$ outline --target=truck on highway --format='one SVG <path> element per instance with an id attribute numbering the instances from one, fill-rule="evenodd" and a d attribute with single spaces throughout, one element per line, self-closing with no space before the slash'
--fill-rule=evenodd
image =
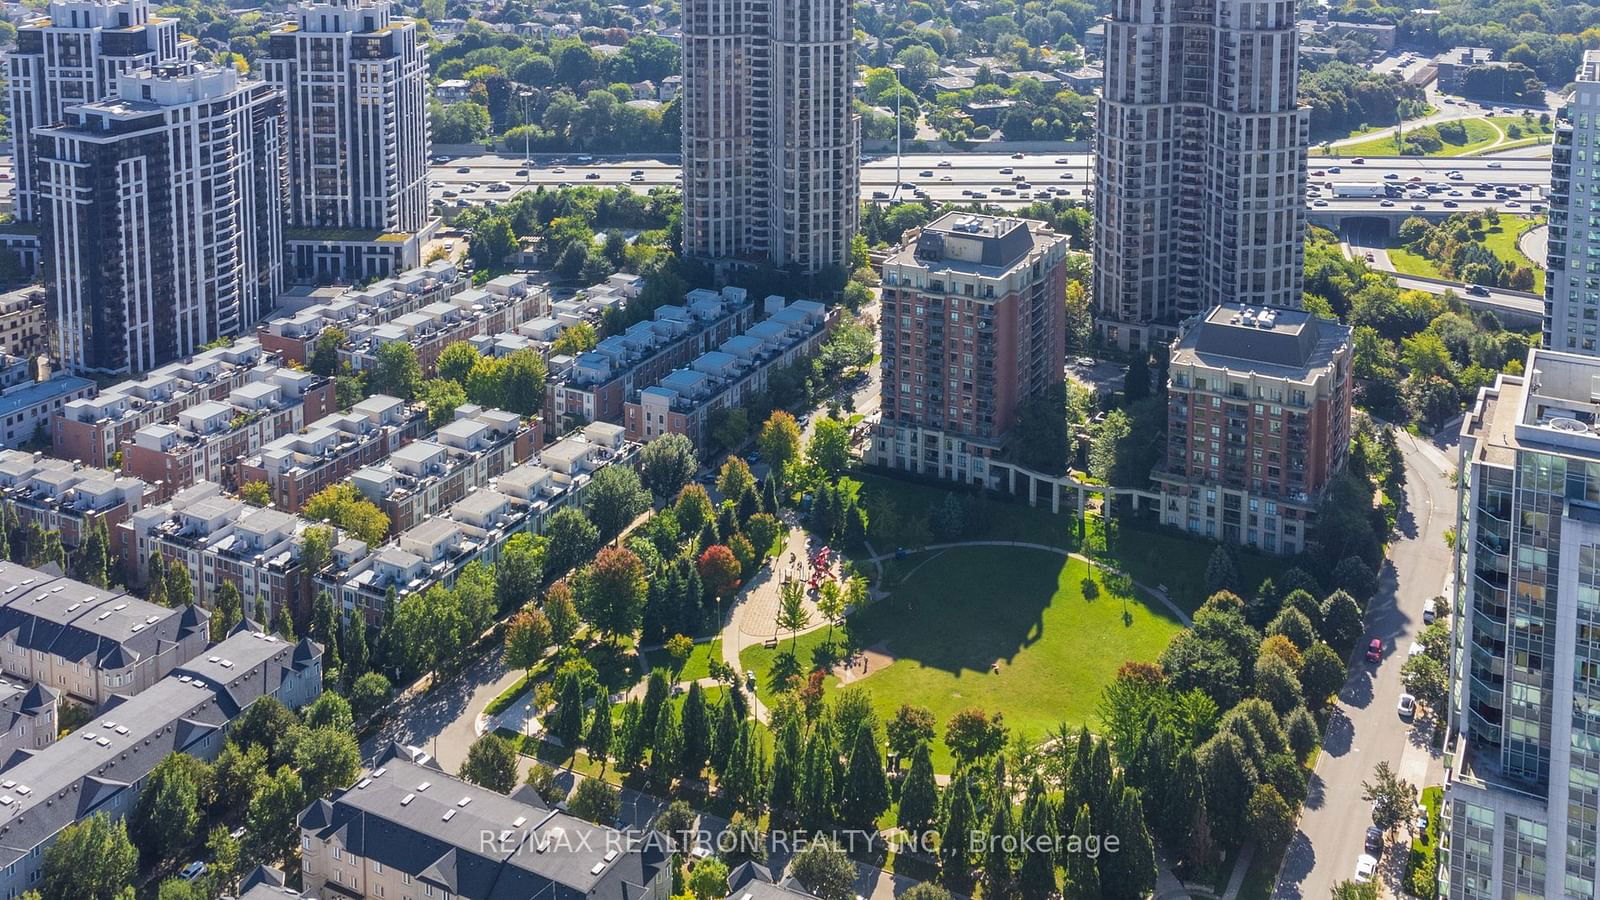
<path id="1" fill-rule="evenodd" d="M 1337 198 L 1383 198 L 1388 195 L 1384 185 L 1375 183 L 1333 183 L 1332 188 L 1333 196 Z"/>

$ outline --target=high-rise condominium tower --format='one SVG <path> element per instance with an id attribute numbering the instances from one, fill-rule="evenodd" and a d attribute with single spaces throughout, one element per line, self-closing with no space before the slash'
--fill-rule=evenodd
<path id="1" fill-rule="evenodd" d="M 1296 4 L 1290 0 L 1116 0 L 1106 21 L 1104 80 L 1097 119 L 1094 254 L 1097 328 L 1108 341 L 1127 348 L 1172 337 L 1178 322 L 1222 302 L 1295 309 L 1301 305 L 1308 110 L 1298 107 Z"/>
<path id="2" fill-rule="evenodd" d="M 687 0 L 683 13 L 683 98 L 684 242 L 687 253 L 716 264 L 767 263 L 808 273 L 847 262 L 859 215 L 859 126 L 851 106 L 853 35 L 849 0 Z"/>
<path id="3" fill-rule="evenodd" d="M 178 39 L 177 20 L 152 16 L 148 0 L 131 0 L 119 3 L 80 0 L 50 3 L 48 16 L 19 26 L 16 46 L 6 57 L 10 123 L 15 140 L 16 216 L 22 222 L 34 222 L 38 215 L 36 153 L 31 136 L 33 128 L 63 123 L 66 107 L 103 100 L 116 92 L 118 75 L 146 66 L 188 57 L 188 47 Z"/>
<path id="4" fill-rule="evenodd" d="M 282 288 L 282 214 L 286 196 L 282 95 L 265 83 L 241 81 L 235 70 L 182 62 L 120 75 L 113 98 L 65 108 L 65 124 L 34 128 L 46 287 L 55 305 L 59 359 L 70 368 L 107 372 L 142 371 L 187 355 L 220 336 L 238 334 L 268 311 Z"/>
<path id="5" fill-rule="evenodd" d="M 419 265 L 424 233 L 430 228 L 427 171 L 430 143 L 426 97 L 427 60 L 413 20 L 399 16 L 390 0 L 336 0 L 299 6 L 296 21 L 271 33 L 266 57 L 259 61 L 264 77 L 281 88 L 286 96 L 289 127 L 290 204 L 288 261 L 293 277 L 314 280 L 368 278 Z"/>
<path id="6" fill-rule="evenodd" d="M 1600 172 L 1593 164 L 1594 155 L 1600 148 L 1600 49 L 1585 52 L 1574 86 L 1558 122 L 1552 150 L 1545 314 L 1543 344 L 1548 348 L 1597 356 L 1597 328 L 1600 324 L 1600 275 L 1587 269 L 1588 261 L 1600 251 Z"/>
<path id="7" fill-rule="evenodd" d="M 1456 555 L 1448 719 L 1450 737 L 1439 873 L 1440 896 L 1460 900 L 1512 897 L 1596 897 L 1596 811 L 1600 806 L 1600 556 L 1600 358 L 1535 348 L 1528 356 L 1523 376 L 1501 375 L 1494 386 L 1482 389 L 1462 428 Z"/>

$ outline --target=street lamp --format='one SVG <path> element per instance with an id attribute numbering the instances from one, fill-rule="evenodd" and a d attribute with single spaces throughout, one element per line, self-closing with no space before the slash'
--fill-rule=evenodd
<path id="1" fill-rule="evenodd" d="M 525 185 L 531 183 L 531 124 L 529 120 L 529 99 L 533 96 L 533 92 L 528 90 L 521 90 L 518 95 L 523 101 L 524 153 L 524 171 Z"/>
<path id="2" fill-rule="evenodd" d="M 896 100 L 895 113 L 896 148 L 896 180 L 891 196 L 896 199 L 903 183 L 902 172 L 902 122 L 901 113 L 902 95 L 904 88 L 901 79 L 901 72 L 904 68 L 903 64 L 891 63 L 889 67 L 894 74 L 896 89 L 895 96 Z"/>

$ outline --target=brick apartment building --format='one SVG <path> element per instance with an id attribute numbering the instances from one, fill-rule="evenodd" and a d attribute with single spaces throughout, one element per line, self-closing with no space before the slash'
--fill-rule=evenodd
<path id="1" fill-rule="evenodd" d="M 181 412 L 199 403 L 223 400 L 233 391 L 253 381 L 252 369 L 263 361 L 262 346 L 253 338 L 241 338 L 229 346 L 201 352 L 188 361 L 164 365 L 146 374 L 142 379 L 124 381 L 91 397 L 69 401 L 51 421 L 52 456 L 106 468 L 123 443 L 145 426 L 173 421 Z"/>
<path id="2" fill-rule="evenodd" d="M 798 300 L 785 306 L 783 297 L 766 298 L 767 318 L 691 361 L 686 367 L 672 371 L 654 385 L 635 392 L 624 404 L 624 423 L 628 440 L 646 442 L 665 433 L 683 434 L 700 447 L 706 446 L 712 413 L 718 409 L 739 406 L 766 389 L 770 374 L 815 355 L 825 338 L 830 320 L 825 306 L 814 301 Z"/>
<path id="3" fill-rule="evenodd" d="M 97 520 L 104 521 L 108 534 L 143 506 L 151 489 L 143 480 L 38 454 L 12 450 L 0 451 L 0 498 L 9 503 L 23 526 L 37 522 L 43 530 L 59 533 L 64 546 L 70 549 L 79 547 L 92 523 Z"/>
<path id="4" fill-rule="evenodd" d="M 373 283 L 363 288 L 338 290 L 305 286 L 290 290 L 278 303 L 288 314 L 274 318 L 258 326 L 256 336 L 266 350 L 303 364 L 309 359 L 311 347 L 324 328 L 332 324 L 348 332 L 356 326 L 378 325 L 432 303 L 445 301 L 470 286 L 469 282 L 449 260 L 437 261 Z"/>
<path id="5" fill-rule="evenodd" d="M 494 290 L 471 288 L 459 291 L 447 299 L 431 303 L 377 325 L 355 325 L 347 330 L 348 339 L 340 349 L 340 358 L 358 372 L 375 366 L 377 351 L 385 345 L 397 342 L 409 343 L 415 348 L 419 363 L 425 373 L 433 373 L 439 353 L 452 343 L 507 331 L 528 320 L 548 314 L 550 307 L 549 295 L 545 287 L 529 284 L 524 277 L 521 281 L 503 282 Z"/>
<path id="6" fill-rule="evenodd" d="M 224 400 L 207 401 L 181 411 L 172 424 L 153 424 L 142 427 L 122 443 L 123 471 L 147 481 L 161 500 L 201 480 L 217 481 L 232 486 L 238 460 L 251 454 L 278 437 L 291 433 L 335 411 L 335 385 L 333 379 L 294 369 L 265 366 L 253 370 L 254 380 L 231 391 Z"/>
<path id="7" fill-rule="evenodd" d="M 255 507 L 222 494 L 219 484 L 202 481 L 180 491 L 167 502 L 140 510 L 119 526 L 113 537 L 113 549 L 129 583 L 142 584 L 148 582 L 150 554 L 159 553 L 168 566 L 181 561 L 189 572 L 195 602 L 212 609 L 224 583 L 233 583 L 243 597 L 245 616 L 259 616 L 258 603 L 265 602 L 265 618 L 271 622 L 286 605 L 298 623 L 309 622 L 312 595 L 308 592 L 308 578 L 301 564 L 304 531 L 311 524 L 297 516 L 276 509 Z"/>
<path id="8" fill-rule="evenodd" d="M 869 463 L 932 477 L 986 486 L 988 460 L 1000 454 L 1021 404 L 1064 382 L 1066 238 L 1039 221 L 952 212 L 907 235 L 882 264 L 882 414 L 867 456 Z"/>
<path id="9" fill-rule="evenodd" d="M 562 355 L 551 359 L 552 376 L 544 397 L 547 426 L 558 431 L 572 425 L 593 421 L 620 423 L 624 421 L 624 403 L 639 390 L 655 384 L 674 370 L 752 327 L 755 309 L 743 288 L 727 287 L 718 292 L 702 289 L 688 292 L 684 306 L 668 305 L 655 309 L 653 320 L 635 323 L 622 333 L 605 338 L 594 348 L 571 359 Z"/>
<path id="10" fill-rule="evenodd" d="M 1225 303 L 1181 325 L 1169 361 L 1167 460 L 1151 474 L 1163 494 L 1161 522 L 1212 538 L 1287 554 L 1302 551 L 1310 521 L 1330 480 L 1344 467 L 1350 441 L 1352 328 L 1299 311 Z"/>
<path id="11" fill-rule="evenodd" d="M 513 413 L 465 404 L 456 411 L 456 419 L 439 428 L 429 439 L 409 443 L 392 453 L 386 463 L 359 469 L 349 479 L 358 489 L 389 516 L 391 534 L 398 534 L 437 513 L 534 454 L 542 445 L 542 427 L 537 419 L 525 420 Z"/>
<path id="12" fill-rule="evenodd" d="M 274 505 L 289 512 L 299 511 L 309 497 L 365 466 L 375 465 L 406 444 L 416 439 L 427 427 L 427 409 L 421 405 L 409 405 L 397 398 L 376 393 L 353 405 L 349 412 L 331 414 L 315 421 L 302 430 L 268 442 L 258 452 L 240 461 L 234 479 L 235 484 L 267 483 Z"/>
<path id="13" fill-rule="evenodd" d="M 360 610 L 375 622 L 382 616 L 388 590 L 392 587 L 400 598 L 424 590 L 435 583 L 451 584 L 462 569 L 477 559 L 492 564 L 507 540 L 519 532 L 541 534 L 556 511 L 568 505 L 581 505 L 596 471 L 611 465 L 635 465 L 641 445 L 626 440 L 622 426 L 605 423 L 592 423 L 539 450 L 537 457 L 462 492 L 450 491 L 451 500 L 440 504 L 376 549 L 355 538 L 347 538 L 334 547 L 333 563 L 315 576 L 316 590 L 328 590 L 348 614 Z"/>

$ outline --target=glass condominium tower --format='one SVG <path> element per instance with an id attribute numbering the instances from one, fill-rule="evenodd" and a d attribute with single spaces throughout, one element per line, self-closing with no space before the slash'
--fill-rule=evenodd
<path id="1" fill-rule="evenodd" d="M 1450 736 L 1439 885 L 1442 898 L 1595 897 L 1596 827 L 1600 798 L 1600 358 L 1535 348 L 1521 376 L 1504 375 L 1482 391 L 1463 424 L 1451 652 Z"/>

